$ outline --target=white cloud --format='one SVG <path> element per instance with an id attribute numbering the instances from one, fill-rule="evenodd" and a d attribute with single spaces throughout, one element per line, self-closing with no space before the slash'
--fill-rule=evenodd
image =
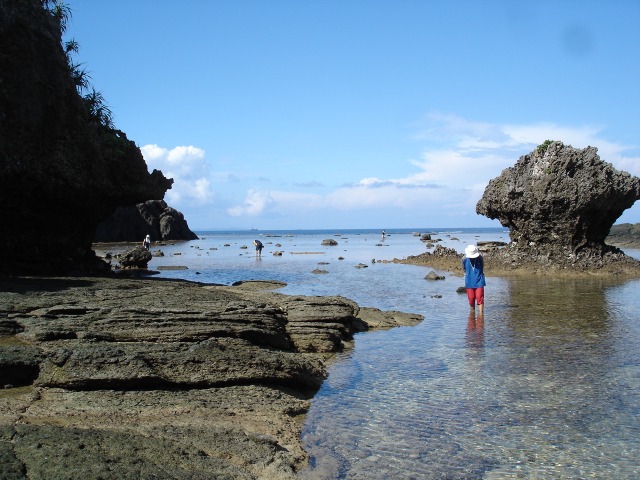
<path id="1" fill-rule="evenodd" d="M 591 125 L 565 126 L 552 123 L 522 124 L 494 124 L 470 121 L 451 114 L 430 113 L 423 119 L 421 132 L 415 138 L 429 142 L 423 151 L 421 160 L 411 162 L 423 170 L 411 176 L 415 178 L 427 178 L 442 185 L 469 184 L 468 178 L 472 177 L 476 180 L 484 180 L 484 184 L 499 174 L 502 169 L 512 166 L 521 155 L 528 154 L 538 145 L 548 139 L 561 141 L 576 148 L 597 147 L 601 159 L 613 164 L 617 168 L 635 174 L 640 173 L 640 163 L 637 158 L 623 156 L 624 152 L 637 147 L 623 145 L 606 140 L 603 136 L 604 127 Z"/>
<path id="2" fill-rule="evenodd" d="M 394 209 L 413 212 L 425 218 L 436 215 L 475 216 L 475 205 L 481 197 L 488 182 L 499 175 L 504 168 L 513 166 L 520 156 L 528 153 L 547 139 L 560 140 L 577 148 L 583 148 L 590 145 L 598 147 L 601 158 L 619 168 L 635 174 L 640 164 L 639 159 L 622 156 L 627 147 L 603 139 L 603 128 L 589 125 L 577 126 L 561 126 L 551 123 L 526 125 L 473 122 L 455 115 L 431 113 L 424 118 L 421 133 L 415 137 L 423 146 L 419 159 L 407 161 L 416 168 L 414 172 L 400 178 L 381 178 L 374 176 L 364 176 L 359 180 L 335 189 L 310 193 L 308 188 L 298 191 L 274 190 L 267 191 L 249 190 L 242 204 L 227 209 L 231 216 L 247 216 L 272 215 L 320 218 L 330 216 L 332 212 L 358 212 Z"/>
<path id="3" fill-rule="evenodd" d="M 227 210 L 228 214 L 234 217 L 245 216 L 256 216 L 264 213 L 268 206 L 274 202 L 271 196 L 268 192 L 262 192 L 254 190 L 249 190 L 242 205 L 234 206 Z"/>
<path id="4" fill-rule="evenodd" d="M 335 218 L 350 218 L 355 222 L 363 222 L 367 219 L 388 223 L 417 219 L 416 223 L 428 221 L 444 224 L 455 218 L 465 218 L 474 223 L 486 221 L 475 214 L 475 205 L 481 197 L 488 182 L 499 175 L 504 168 L 513 166 L 520 156 L 529 153 L 547 139 L 560 140 L 577 148 L 596 146 L 602 159 L 611 163 L 617 168 L 636 175 L 640 174 L 640 158 L 624 155 L 633 148 L 604 139 L 604 128 L 590 125 L 566 126 L 549 123 L 523 124 L 504 124 L 470 121 L 455 115 L 430 113 L 421 122 L 421 131 L 416 137 L 416 158 L 404 160 L 414 170 L 405 175 L 391 178 L 376 176 L 374 171 L 362 172 L 363 176 L 333 189 L 315 180 L 293 184 L 291 189 L 267 189 L 260 186 L 260 175 L 240 175 L 234 172 L 210 172 L 204 150 L 193 146 L 181 146 L 169 149 L 154 145 L 146 145 L 141 149 L 150 169 L 156 167 L 175 180 L 173 189 L 167 192 L 167 201 L 171 206 L 207 207 L 207 212 L 218 211 L 219 216 L 227 215 L 239 221 L 244 217 L 280 219 L 296 224 L 329 223 Z M 245 185 L 252 181 L 241 200 L 232 200 L 240 185 Z M 212 183 L 220 186 L 214 211 L 210 209 L 213 198 Z"/>
<path id="5" fill-rule="evenodd" d="M 141 147 L 142 154 L 150 170 L 155 169 L 161 170 L 166 177 L 175 179 L 171 189 L 166 193 L 166 200 L 172 206 L 179 206 L 183 204 L 194 205 L 201 205 L 210 203 L 214 196 L 209 178 L 208 166 L 204 150 L 193 146 L 178 146 L 170 150 L 154 144 Z"/>

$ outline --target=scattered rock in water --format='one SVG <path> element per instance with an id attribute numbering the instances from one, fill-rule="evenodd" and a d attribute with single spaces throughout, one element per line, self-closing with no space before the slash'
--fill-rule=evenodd
<path id="1" fill-rule="evenodd" d="M 445 276 L 438 275 L 435 271 L 430 271 L 424 278 L 427 280 L 444 280 L 445 278 Z"/>
<path id="2" fill-rule="evenodd" d="M 358 263 L 360 264 L 355 265 L 355 268 L 359 268 L 360 269 L 364 268 L 368 268 L 368 265 L 362 263 Z"/>
<path id="3" fill-rule="evenodd" d="M 338 242 L 336 240 L 332 239 L 324 239 L 321 244 L 324 246 L 337 246 L 338 244 Z"/>
<path id="4" fill-rule="evenodd" d="M 463 286 L 456 288 L 456 293 L 462 294 L 466 294 L 466 288 Z"/>
<path id="5" fill-rule="evenodd" d="M 329 271 L 322 269 L 315 269 L 311 271 L 311 273 L 316 274 L 328 274 L 329 272 Z"/>
<path id="6" fill-rule="evenodd" d="M 152 256 L 150 252 L 139 246 L 119 255 L 118 258 L 121 268 L 126 269 L 131 268 L 146 269 L 149 261 L 151 260 Z"/>

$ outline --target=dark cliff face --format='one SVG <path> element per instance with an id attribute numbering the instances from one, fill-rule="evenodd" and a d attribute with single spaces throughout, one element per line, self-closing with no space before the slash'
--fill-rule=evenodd
<path id="1" fill-rule="evenodd" d="M 87 271 L 99 266 L 91 248 L 96 226 L 119 206 L 136 204 L 151 199 L 162 199 L 172 182 L 156 170 L 149 174 L 140 150 L 121 132 L 104 125 L 91 116 L 76 89 L 61 41 L 60 22 L 36 0 L 0 0 L 0 204 L 3 208 L 0 241 L 0 273 L 22 273 Z"/>
<path id="2" fill-rule="evenodd" d="M 95 242 L 141 242 L 146 235 L 150 235 L 151 241 L 168 240 L 194 240 L 198 239 L 197 235 L 190 229 L 182 213 L 170 207 L 163 200 L 151 200 L 133 206 L 117 208 L 115 212 L 104 221 L 99 224 L 96 230 Z"/>
<path id="3" fill-rule="evenodd" d="M 606 251 L 605 240 L 613 224 L 627 208 L 631 207 L 640 196 L 640 178 L 618 171 L 598 157 L 596 148 L 575 149 L 560 142 L 551 142 L 520 158 L 513 167 L 504 170 L 500 176 L 490 181 L 476 208 L 478 213 L 500 221 L 502 225 L 509 228 L 513 249 L 539 251 L 547 249 L 550 254 L 576 253 L 583 250 Z"/>

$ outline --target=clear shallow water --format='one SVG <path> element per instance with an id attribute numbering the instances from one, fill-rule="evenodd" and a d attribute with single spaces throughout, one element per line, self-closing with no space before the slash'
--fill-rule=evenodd
<path id="1" fill-rule="evenodd" d="M 343 353 L 331 366 L 329 376 L 314 399 L 304 425 L 303 441 L 312 458 L 312 466 L 301 474 L 301 478 L 387 479 L 640 478 L 640 315 L 640 281 L 488 278 L 484 324 L 469 317 L 465 296 L 455 293 L 463 278 L 446 273 L 446 281 L 424 281 L 428 268 L 371 262 L 372 258 L 389 259 L 424 252 L 425 246 L 411 232 L 393 233 L 381 243 L 379 232 L 294 232 L 273 237 L 246 232 L 199 232 L 203 240 L 161 247 L 167 256 L 153 260 L 152 265 L 187 265 L 189 270 L 162 272 L 162 276 L 225 284 L 247 279 L 277 279 L 290 283 L 280 292 L 318 295 L 341 294 L 366 306 L 420 313 L 426 317 L 420 325 L 358 335 L 353 349 Z M 434 236 L 461 252 L 467 244 L 482 240 L 508 240 L 503 230 L 441 232 Z M 255 236 L 266 244 L 262 259 L 256 259 L 251 242 Z M 321 247 L 322 238 L 336 238 L 338 247 Z M 326 269 L 328 274 L 311 274 L 314 268 Z M 282 258 L 271 255 L 274 250 L 284 250 Z M 354 268 L 361 261 L 369 268 Z M 638 258 L 639 251 L 627 252 Z"/>

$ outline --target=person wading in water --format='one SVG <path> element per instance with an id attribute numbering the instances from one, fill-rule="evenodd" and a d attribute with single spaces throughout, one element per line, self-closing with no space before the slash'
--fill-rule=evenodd
<path id="1" fill-rule="evenodd" d="M 484 312 L 484 288 L 486 284 L 483 265 L 483 258 L 475 245 L 469 245 L 465 250 L 465 256 L 462 260 L 462 265 L 465 272 L 465 286 L 471 311 L 475 313 L 475 305 L 478 304 L 478 313 L 481 317 Z"/>

